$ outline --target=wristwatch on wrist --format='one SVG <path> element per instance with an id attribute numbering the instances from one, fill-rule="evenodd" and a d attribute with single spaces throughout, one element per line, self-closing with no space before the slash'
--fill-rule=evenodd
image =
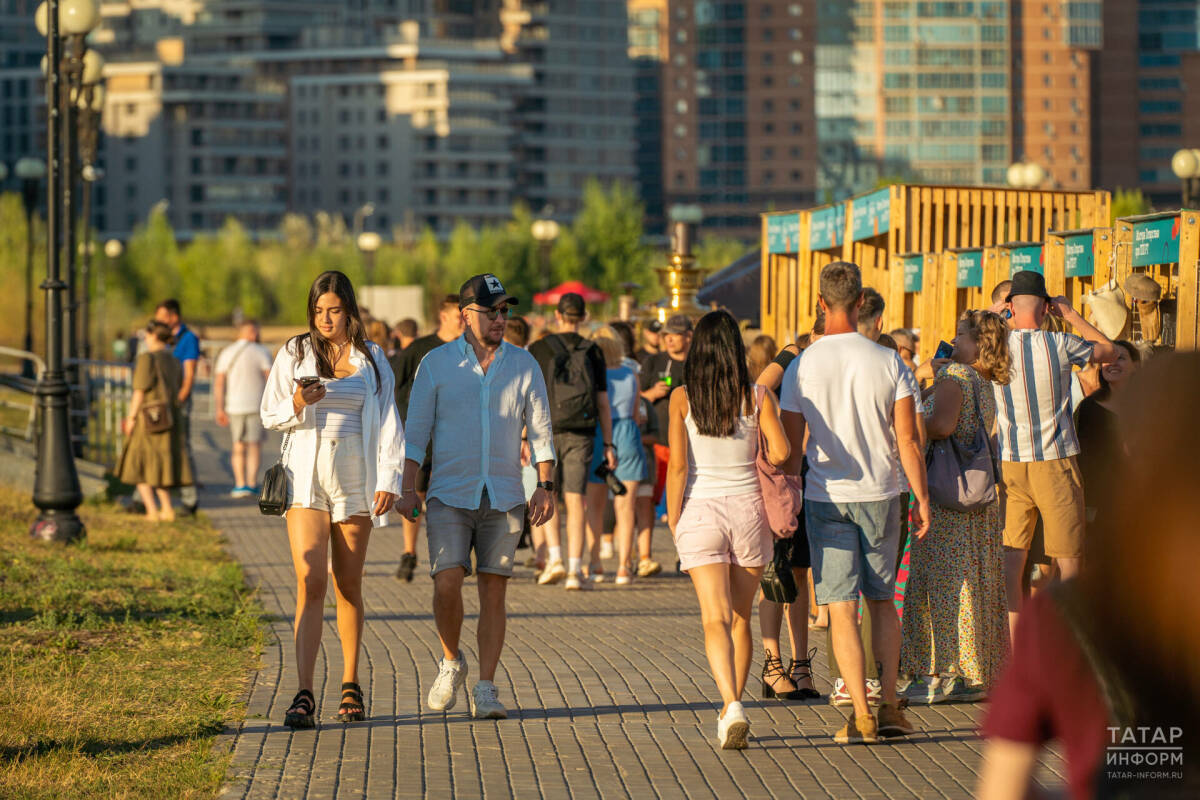
<path id="1" fill-rule="evenodd" d="M 537 484 L 537 488 L 543 489 L 549 492 L 554 492 L 555 486 L 554 481 L 539 481 Z"/>

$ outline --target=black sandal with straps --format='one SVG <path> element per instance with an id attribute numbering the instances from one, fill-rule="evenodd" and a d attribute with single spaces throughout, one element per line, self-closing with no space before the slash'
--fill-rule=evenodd
<path id="1" fill-rule="evenodd" d="M 284 724 L 294 729 L 315 728 L 315 698 L 311 691 L 304 689 L 296 693 L 291 705 L 286 712 Z"/>
<path id="2" fill-rule="evenodd" d="M 804 700 L 820 699 L 821 694 L 814 688 L 800 686 L 801 681 L 807 679 L 811 681 L 811 662 L 818 651 L 814 647 L 805 659 L 791 659 L 787 673 L 796 686 L 797 699 Z"/>
<path id="3" fill-rule="evenodd" d="M 338 718 L 343 722 L 361 721 L 366 719 L 365 710 L 361 688 L 356 682 L 343 682 L 342 687 L 342 702 L 339 708 Z"/>

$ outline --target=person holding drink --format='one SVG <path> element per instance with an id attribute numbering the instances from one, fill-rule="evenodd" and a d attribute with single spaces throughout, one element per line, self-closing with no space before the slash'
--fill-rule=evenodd
<path id="1" fill-rule="evenodd" d="M 685 385 L 684 369 L 692 339 L 692 322 L 686 315 L 678 314 L 669 319 L 661 328 L 658 339 L 660 350 L 643 360 L 640 382 L 641 396 L 652 404 L 659 430 L 664 441 L 669 427 L 670 394 L 676 389 Z M 665 486 L 669 449 L 666 444 L 655 443 L 652 460 L 655 464 L 655 480 L 653 500 L 656 506 L 661 503 Z"/>

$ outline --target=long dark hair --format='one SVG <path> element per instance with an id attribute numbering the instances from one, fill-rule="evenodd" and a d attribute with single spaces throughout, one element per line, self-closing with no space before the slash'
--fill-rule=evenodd
<path id="1" fill-rule="evenodd" d="M 691 415 L 700 434 L 713 437 L 731 437 L 736 433 L 738 420 L 746 408 L 753 408 L 752 384 L 748 370 L 745 348 L 740 330 L 734 317 L 725 310 L 708 312 L 697 322 L 684 370 Z"/>
<path id="2" fill-rule="evenodd" d="M 311 285 L 307 302 L 308 333 L 300 334 L 289 341 L 289 347 L 299 360 L 303 359 L 306 345 L 313 348 L 319 377 L 334 379 L 333 345 L 318 333 L 315 321 L 317 303 L 322 294 L 333 293 L 338 297 L 347 319 L 347 336 L 352 346 L 367 356 L 374 371 L 377 393 L 381 387 L 381 378 L 378 366 L 368 347 L 365 330 L 351 281 L 343 272 L 331 270 L 320 274 Z"/>
<path id="3" fill-rule="evenodd" d="M 1130 342 L 1126 340 L 1115 340 L 1112 344 L 1125 350 L 1134 366 L 1140 364 L 1141 356 L 1136 347 Z M 1098 374 L 1100 387 L 1096 392 L 1094 396 L 1097 401 L 1103 401 L 1110 398 L 1112 391 L 1111 386 L 1108 381 L 1104 376 L 1102 368 Z"/>

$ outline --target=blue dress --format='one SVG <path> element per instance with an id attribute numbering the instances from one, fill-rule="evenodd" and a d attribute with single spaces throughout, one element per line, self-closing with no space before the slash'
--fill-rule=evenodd
<path id="1" fill-rule="evenodd" d="M 607 369 L 607 389 L 613 424 L 613 443 L 616 448 L 618 460 L 616 476 L 621 481 L 644 481 L 646 470 L 646 458 L 639 429 L 634 419 L 635 409 L 639 397 L 638 380 L 635 372 L 628 366 Z M 604 442 L 602 432 L 597 426 L 592 462 L 589 472 L 589 482 L 602 484 L 603 480 L 595 476 L 595 470 L 602 464 L 604 455 L 603 448 Z"/>

